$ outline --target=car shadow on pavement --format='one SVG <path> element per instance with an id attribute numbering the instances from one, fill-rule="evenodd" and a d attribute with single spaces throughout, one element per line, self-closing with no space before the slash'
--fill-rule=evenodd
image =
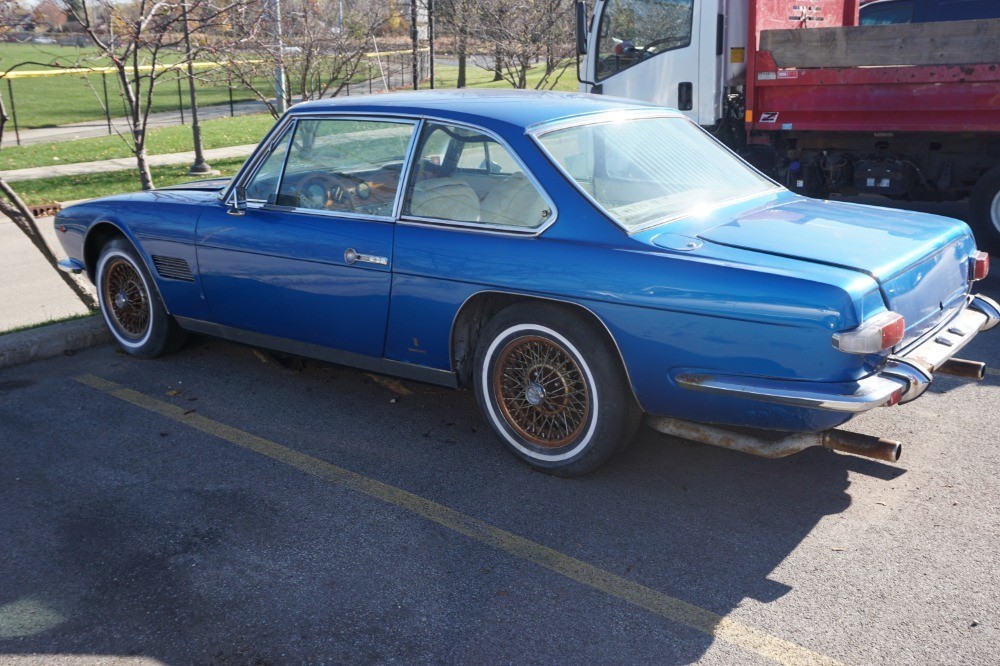
<path id="1" fill-rule="evenodd" d="M 327 462 L 388 483 L 635 583 L 724 617 L 751 599 L 767 605 L 795 591 L 775 573 L 824 519 L 848 509 L 852 472 L 892 480 L 906 469 L 821 450 L 809 450 L 786 459 L 766 460 L 642 431 L 626 453 L 583 479 L 564 480 L 533 472 L 507 453 L 482 421 L 471 395 L 408 382 L 398 386 L 354 370 L 315 363 L 290 368 L 226 342 L 198 342 L 176 355 L 154 362 L 135 361 L 106 348 L 0 372 L 0 526 L 5 556 L 0 562 L 0 654 L 144 655 L 169 663 L 293 663 L 338 661 L 543 662 L 563 661 L 688 663 L 700 659 L 716 638 L 599 591 L 584 577 L 563 576 L 383 502 L 366 497 L 83 387 L 69 378 L 86 371 Z M 782 627 L 761 627 L 783 638 Z"/>

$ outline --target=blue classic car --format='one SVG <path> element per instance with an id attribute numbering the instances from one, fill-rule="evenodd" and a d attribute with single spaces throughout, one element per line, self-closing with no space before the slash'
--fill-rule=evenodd
<path id="1" fill-rule="evenodd" d="M 941 217 L 803 198 L 757 172 L 676 111 L 620 100 L 576 94 L 456 91 L 394 94 L 304 103 L 287 112 L 231 182 L 207 182 L 94 200 L 62 210 L 55 222 L 68 255 L 64 269 L 87 273 L 97 286 L 105 321 L 123 350 L 147 358 L 178 349 L 188 331 L 436 384 L 471 387 L 488 422 L 511 451 L 537 469 L 565 476 L 587 473 L 630 442 L 642 418 L 664 432 L 768 456 L 784 455 L 814 444 L 894 461 L 900 444 L 834 429 L 861 411 L 910 401 L 924 392 L 936 371 L 981 378 L 983 364 L 952 358 L 977 333 L 1000 323 L 998 304 L 970 292 L 989 267 L 965 223 Z"/>

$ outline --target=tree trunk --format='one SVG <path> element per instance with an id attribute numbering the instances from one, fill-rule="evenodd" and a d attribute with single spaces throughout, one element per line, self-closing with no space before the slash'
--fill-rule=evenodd
<path id="1" fill-rule="evenodd" d="M 458 60 L 457 88 L 462 88 L 466 87 L 466 71 L 467 49 L 467 33 L 464 26 L 459 29 L 457 54 Z"/>
<path id="2" fill-rule="evenodd" d="M 493 80 L 494 82 L 503 80 L 503 55 L 499 43 L 494 50 L 494 76 Z"/>
<path id="3" fill-rule="evenodd" d="M 63 280 L 89 309 L 96 310 L 98 306 L 95 300 L 89 292 L 73 279 L 71 275 L 59 269 L 57 265 L 58 261 L 51 251 L 40 232 L 35 219 L 31 212 L 13 189 L 0 177 L 0 191 L 8 200 L 0 199 L 0 212 L 9 218 L 28 238 Z"/>
<path id="4" fill-rule="evenodd" d="M 154 189 L 154 185 L 148 160 L 148 156 L 145 144 L 145 134 L 141 129 L 133 133 L 135 140 L 135 152 L 141 187 L 144 191 Z"/>

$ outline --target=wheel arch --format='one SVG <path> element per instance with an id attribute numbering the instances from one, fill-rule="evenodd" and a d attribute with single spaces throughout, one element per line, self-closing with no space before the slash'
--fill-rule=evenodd
<path id="1" fill-rule="evenodd" d="M 120 237 L 128 241 L 138 251 L 135 243 L 119 224 L 106 220 L 100 220 L 91 225 L 85 236 L 83 246 L 84 262 L 88 275 L 94 284 L 97 280 L 96 269 L 101 250 L 110 240 Z"/>
<path id="2" fill-rule="evenodd" d="M 130 235 L 119 223 L 104 219 L 92 224 L 86 234 L 83 247 L 84 261 L 87 273 L 92 283 L 100 289 L 96 272 L 98 261 L 103 247 L 110 241 L 117 238 L 121 238 L 130 244 L 143 264 L 158 297 L 169 316 L 170 310 L 163 296 L 157 278 L 157 272 L 151 268 L 145 253 Z"/>
<path id="3" fill-rule="evenodd" d="M 452 324 L 450 344 L 452 368 L 457 376 L 459 385 L 468 386 L 472 380 L 475 350 L 482 330 L 491 319 L 502 310 L 514 304 L 534 302 L 552 305 L 574 312 L 590 323 L 595 331 L 607 342 L 625 375 L 629 388 L 636 403 L 641 405 L 621 349 L 606 323 L 593 310 L 576 302 L 511 292 L 484 290 L 469 296 L 459 309 Z"/>

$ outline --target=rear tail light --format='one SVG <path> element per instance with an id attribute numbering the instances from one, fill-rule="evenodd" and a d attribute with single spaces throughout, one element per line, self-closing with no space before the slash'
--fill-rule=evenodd
<path id="1" fill-rule="evenodd" d="M 893 347 L 903 340 L 905 329 L 905 320 L 900 314 L 889 311 L 882 313 L 863 322 L 861 326 L 853 330 L 834 334 L 833 339 L 833 346 L 842 352 L 854 354 L 874 354 Z"/>
<path id="2" fill-rule="evenodd" d="M 970 266 L 971 280 L 975 281 L 984 279 L 989 274 L 990 259 L 989 254 L 985 252 L 979 251 L 971 259 Z"/>

